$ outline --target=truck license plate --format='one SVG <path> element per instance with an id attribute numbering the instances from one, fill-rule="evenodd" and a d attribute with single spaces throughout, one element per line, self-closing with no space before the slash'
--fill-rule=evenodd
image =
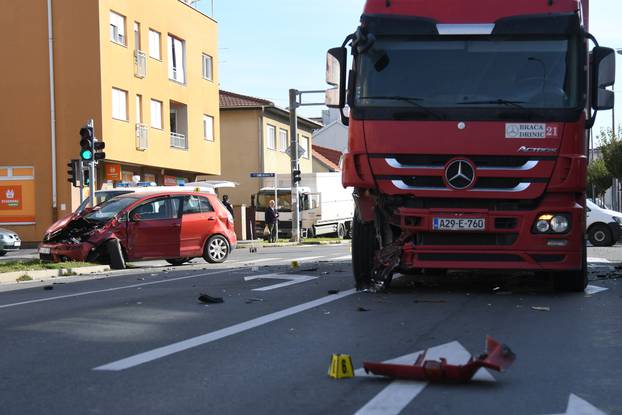
<path id="1" fill-rule="evenodd" d="M 433 223 L 433 229 L 440 231 L 481 231 L 485 230 L 486 220 L 483 218 L 434 218 Z"/>

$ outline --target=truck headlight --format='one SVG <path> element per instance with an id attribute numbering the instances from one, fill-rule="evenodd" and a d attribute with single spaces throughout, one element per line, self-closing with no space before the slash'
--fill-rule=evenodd
<path id="1" fill-rule="evenodd" d="M 558 233 L 564 233 L 568 231 L 569 227 L 569 221 L 567 217 L 565 216 L 557 215 L 552 218 L 550 223 L 552 231 Z"/>
<path id="2" fill-rule="evenodd" d="M 568 215 L 556 214 L 544 214 L 539 216 L 534 226 L 534 231 L 537 233 L 543 233 L 541 234 L 550 233 L 554 233 L 558 234 L 565 233 L 569 230 L 570 226 L 570 220 Z"/>

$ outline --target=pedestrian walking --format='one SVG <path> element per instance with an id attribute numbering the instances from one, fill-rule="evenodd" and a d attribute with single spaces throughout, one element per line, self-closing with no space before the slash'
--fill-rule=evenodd
<path id="1" fill-rule="evenodd" d="M 276 225 L 279 215 L 279 214 L 276 210 L 275 205 L 275 201 L 270 199 L 269 205 L 266 209 L 265 214 L 265 223 L 268 228 L 269 234 L 269 239 L 268 237 L 270 243 L 276 242 L 278 236 L 276 234 Z"/>
<path id="2" fill-rule="evenodd" d="M 233 207 L 229 201 L 229 197 L 228 195 L 224 195 L 222 199 L 222 203 L 231 214 L 233 218 L 234 216 L 234 211 Z"/>

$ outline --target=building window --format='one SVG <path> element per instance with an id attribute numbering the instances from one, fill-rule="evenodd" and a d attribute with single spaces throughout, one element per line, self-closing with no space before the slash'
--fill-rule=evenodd
<path id="1" fill-rule="evenodd" d="M 140 95 L 136 95 L 136 121 L 139 125 L 143 122 L 142 111 L 142 96 Z"/>
<path id="2" fill-rule="evenodd" d="M 284 153 L 287 149 L 288 145 L 288 131 L 284 129 L 280 129 L 279 132 L 279 150 Z"/>
<path id="3" fill-rule="evenodd" d="M 134 22 L 134 49 L 140 51 L 141 49 L 142 51 L 141 46 L 140 23 L 138 22 Z"/>
<path id="4" fill-rule="evenodd" d="M 162 122 L 162 102 L 151 99 L 151 127 L 158 129 L 163 129 Z"/>
<path id="5" fill-rule="evenodd" d="M 213 61 L 212 57 L 206 54 L 202 55 L 203 68 L 202 73 L 203 73 L 203 77 L 204 79 L 212 81 L 213 79 Z"/>
<path id="6" fill-rule="evenodd" d="M 127 121 L 127 92 L 123 90 L 112 88 L 112 118 L 119 120 Z"/>
<path id="7" fill-rule="evenodd" d="M 309 138 L 304 136 L 301 136 L 300 139 L 300 143 L 299 145 L 304 149 L 304 153 L 302 156 L 303 158 L 308 159 L 310 158 L 309 145 Z"/>
<path id="8" fill-rule="evenodd" d="M 184 41 L 169 35 L 168 38 L 168 61 L 169 79 L 182 83 L 185 83 L 185 45 Z"/>
<path id="9" fill-rule="evenodd" d="M 161 60 L 161 36 L 159 32 L 149 29 L 149 56 L 157 60 Z"/>
<path id="10" fill-rule="evenodd" d="M 124 46 L 126 45 L 125 26 L 125 17 L 121 15 L 111 11 L 110 14 L 110 39 L 111 41 Z"/>
<path id="11" fill-rule="evenodd" d="M 203 118 L 203 135 L 204 139 L 210 141 L 214 141 L 214 119 L 213 117 L 208 115 L 204 115 Z"/>
<path id="12" fill-rule="evenodd" d="M 268 149 L 276 150 L 276 127 L 271 125 L 267 125 L 267 145 Z"/>

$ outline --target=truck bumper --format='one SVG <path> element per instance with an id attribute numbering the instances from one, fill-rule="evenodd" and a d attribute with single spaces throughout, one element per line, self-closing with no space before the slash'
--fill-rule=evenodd
<path id="1" fill-rule="evenodd" d="M 414 235 L 414 239 L 404 245 L 401 264 L 404 269 L 421 268 L 460 269 L 537 270 L 576 270 L 582 268 L 584 247 L 584 209 L 577 204 L 569 208 L 542 205 L 535 211 L 520 211 L 500 212 L 470 210 L 458 213 L 454 210 L 439 210 L 398 208 L 394 219 L 399 220 L 401 229 Z M 434 218 L 454 218 L 485 218 L 486 230 L 473 232 L 437 231 L 433 229 Z M 564 214 L 570 217 L 570 230 L 563 234 L 535 234 L 533 228 L 536 221 L 542 214 Z"/>

